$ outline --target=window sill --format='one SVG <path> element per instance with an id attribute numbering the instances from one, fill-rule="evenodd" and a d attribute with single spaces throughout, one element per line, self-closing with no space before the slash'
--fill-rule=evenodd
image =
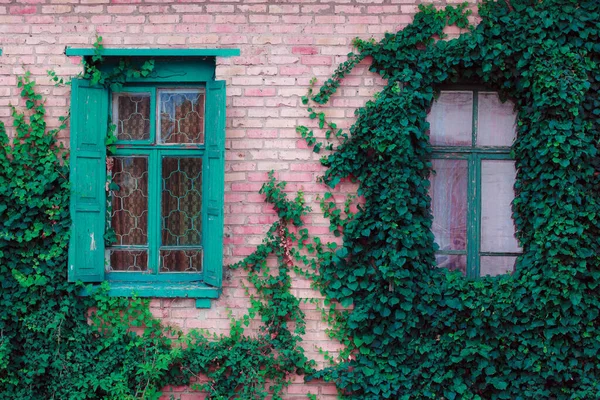
<path id="1" fill-rule="evenodd" d="M 177 298 L 192 298 L 196 299 L 196 308 L 210 308 L 210 299 L 215 299 L 219 297 L 221 291 L 220 289 L 208 286 L 203 283 L 193 282 L 153 282 L 149 283 L 139 282 L 108 282 L 109 286 L 108 295 L 116 297 L 133 297 L 131 296 L 146 297 Z M 81 295 L 86 296 L 93 295 L 102 285 L 88 285 L 82 290 Z"/>

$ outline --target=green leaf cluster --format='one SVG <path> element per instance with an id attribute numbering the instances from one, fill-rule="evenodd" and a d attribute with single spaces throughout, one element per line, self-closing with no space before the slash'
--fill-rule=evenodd
<path id="1" fill-rule="evenodd" d="M 348 346 L 350 358 L 311 376 L 334 381 L 343 396 L 364 399 L 542 399 L 591 399 L 600 397 L 600 330 L 597 319 L 600 306 L 600 188 L 598 150 L 600 139 L 600 3 L 593 0 L 510 0 L 484 1 L 480 8 L 481 24 L 470 27 L 466 5 L 441 9 L 422 5 L 412 24 L 378 42 L 355 40 L 357 51 L 316 94 L 309 93 L 305 101 L 321 108 L 335 92 L 341 80 L 360 59 L 371 58 L 371 70 L 388 81 L 382 91 L 357 112 L 357 121 L 323 162 L 329 167 L 323 178 L 332 188 L 346 178 L 357 179 L 364 204 L 343 226 L 343 246 L 330 258 L 318 263 L 316 278 L 329 299 L 354 304 L 352 311 L 338 312 L 337 336 Z M 518 169 L 512 213 L 523 252 L 512 275 L 470 280 L 455 272 L 435 268 L 431 200 L 428 194 L 431 157 L 426 116 L 438 92 L 449 84 L 478 84 L 513 102 L 518 113 L 518 135 L 512 151 Z M 466 30 L 457 39 L 445 40 L 444 28 L 452 24 Z M 340 224 L 335 214 L 329 213 L 336 230 Z"/>
<path id="2" fill-rule="evenodd" d="M 294 201 L 288 201 L 282 184 L 277 184 L 273 178 L 262 190 L 278 210 L 281 220 L 270 230 L 273 234 L 255 254 L 254 259 L 274 253 L 280 262 L 275 275 L 261 262 L 239 264 L 250 271 L 250 279 L 258 295 L 250 296 L 252 305 L 248 313 L 240 319 L 231 318 L 230 334 L 217 337 L 193 331 L 185 335 L 178 329 L 164 326 L 150 313 L 149 300 L 109 297 L 107 283 L 91 297 L 80 297 L 82 285 L 67 283 L 67 251 L 71 223 L 68 210 L 70 188 L 67 152 L 57 140 L 57 133 L 65 127 L 68 118 L 62 118 L 59 129 L 47 129 L 43 97 L 35 91 L 35 84 L 27 74 L 18 81 L 26 110 L 11 109 L 17 137 L 10 141 L 2 122 L 0 128 L 0 390 L 4 398 L 47 399 L 159 399 L 165 386 L 195 384 L 196 389 L 206 391 L 212 399 L 279 398 L 292 373 L 312 372 L 315 364 L 308 360 L 299 344 L 305 329 L 304 315 L 299 306 L 301 302 L 291 292 L 291 258 L 309 261 L 291 247 L 296 237 L 287 227 L 287 223 L 302 226 L 301 216 L 309 212 L 300 193 Z M 116 90 L 130 76 L 148 76 L 154 64 L 149 61 L 136 70 L 124 59 L 112 73 L 100 72 L 102 45 L 99 37 L 95 45 L 97 53 L 85 67 L 84 77 Z M 257 336 L 244 335 L 245 328 L 254 317 L 263 323 Z M 114 144 L 114 126 L 108 126 L 107 150 Z M 64 84 L 65 80 L 49 73 L 56 84 Z M 304 241 L 307 233 L 303 231 L 299 236 Z"/>

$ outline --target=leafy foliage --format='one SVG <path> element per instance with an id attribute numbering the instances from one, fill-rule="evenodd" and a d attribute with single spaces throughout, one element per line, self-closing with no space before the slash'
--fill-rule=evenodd
<path id="1" fill-rule="evenodd" d="M 70 223 L 68 209 L 68 169 L 54 131 L 46 129 L 44 104 L 27 75 L 19 81 L 27 111 L 12 110 L 17 135 L 12 145 L 0 124 L 0 302 L 0 391 L 8 398 L 158 398 L 165 384 L 187 384 L 192 379 L 213 398 L 265 398 L 270 388 L 277 399 L 293 372 L 334 381 L 343 395 L 356 398 L 520 399 L 525 398 L 587 399 L 600 397 L 600 329 L 598 324 L 600 268 L 600 219 L 598 159 L 600 111 L 599 34 L 600 6 L 595 0 L 486 1 L 479 10 L 483 21 L 475 28 L 469 27 L 466 7 L 422 7 L 413 24 L 379 42 L 355 40 L 359 52 L 350 56 L 320 90 L 302 99 L 329 139 L 337 138 L 339 144 L 318 142 L 310 128 L 297 128 L 316 152 L 331 150 L 321 161 L 329 167 L 322 179 L 333 188 L 345 178 L 356 179 L 365 204 L 352 214 L 347 202 L 343 213 L 326 193 L 321 205 L 335 235 L 343 235 L 343 246 L 310 238 L 301 218 L 308 212 L 301 195 L 289 201 L 281 184 L 271 178 L 261 190 L 280 216 L 254 254 L 232 267 L 246 270 L 253 288 L 248 316 L 232 321 L 230 336 L 208 338 L 204 332 L 184 335 L 152 318 L 146 300 L 113 298 L 100 291 L 92 297 L 78 297 L 79 286 L 66 283 L 66 251 Z M 513 212 L 523 252 L 514 275 L 468 280 L 456 273 L 435 269 L 428 180 L 431 167 L 426 116 L 436 94 L 444 84 L 466 81 L 487 86 L 515 103 L 519 116 L 517 140 L 512 149 L 518 169 Z M 347 346 L 342 362 L 318 372 L 299 346 L 305 326 L 298 299 L 290 293 L 292 272 L 313 279 L 332 305 L 329 317 L 335 336 Z M 356 64 L 369 55 L 373 70 L 389 81 L 381 93 L 357 112 L 357 123 L 344 133 L 320 111 Z M 104 74 L 97 68 L 102 59 L 100 41 L 96 42 L 97 52 L 83 74 L 94 82 L 118 89 L 128 77 L 152 73 L 151 62 L 137 69 L 124 59 L 112 73 Z M 470 31 L 456 39 L 443 42 L 443 29 L 452 23 Z M 244 328 L 257 316 L 264 325 L 256 337 L 243 336 Z M 352 310 L 338 311 L 334 304 L 354 306 Z"/>
<path id="2" fill-rule="evenodd" d="M 339 313 L 338 337 L 343 338 L 354 358 L 313 375 L 336 382 L 342 394 L 362 399 L 407 398 L 484 399 L 556 398 L 585 399 L 600 397 L 600 331 L 598 324 L 600 269 L 600 218 L 598 156 L 600 103 L 599 38 L 600 4 L 596 1 L 542 0 L 485 1 L 480 10 L 482 21 L 476 28 L 469 27 L 465 5 L 438 10 L 430 6 L 422 7 L 412 24 L 395 34 L 387 34 L 380 42 L 356 40 L 359 54 L 353 55 L 318 92 L 305 97 L 305 103 L 325 104 L 357 61 L 371 56 L 371 69 L 389 82 L 381 92 L 357 112 L 357 121 L 323 162 L 329 166 L 323 180 L 333 188 L 344 178 L 358 179 L 364 204 L 356 215 L 343 222 L 344 244 L 332 258 L 318 264 L 320 284 L 329 298 L 354 305 L 354 310 Z M 428 179 L 432 165 L 426 116 L 437 93 L 447 83 L 481 84 L 514 101 L 518 112 L 518 136 L 512 151 L 518 170 L 513 207 L 514 219 L 523 251 L 513 275 L 470 280 L 454 272 L 435 268 Z M 445 26 L 454 24 L 470 31 L 453 40 L 443 41 Z M 298 129 L 308 139 L 308 128 Z M 320 115 L 310 108 L 312 119 Z"/>
<path id="3" fill-rule="evenodd" d="M 291 294 L 287 244 L 288 223 L 301 224 L 300 218 L 307 210 L 300 195 L 295 201 L 289 201 L 274 180 L 264 189 L 268 199 L 280 210 L 280 221 L 270 230 L 272 234 L 261 251 L 266 255 L 273 251 L 282 262 L 275 276 L 271 276 L 263 263 L 238 265 L 247 269 L 259 297 L 251 298 L 253 306 L 241 320 L 232 319 L 230 335 L 210 338 L 206 332 L 194 332 L 184 335 L 177 329 L 162 326 L 151 314 L 148 300 L 108 297 L 106 284 L 91 297 L 79 297 L 82 286 L 67 282 L 67 249 L 70 225 L 68 167 L 64 148 L 56 142 L 56 133 L 65 127 L 65 117 L 59 129 L 48 130 L 45 121 L 46 112 L 42 97 L 35 92 L 35 85 L 27 73 L 18 83 L 27 109 L 22 112 L 15 107 L 12 114 L 17 134 L 11 144 L 2 123 L 0 127 L 0 280 L 2 287 L 0 298 L 0 391 L 5 398 L 133 399 L 159 399 L 163 388 L 170 384 L 188 384 L 201 375 L 207 376 L 196 388 L 207 391 L 212 399 L 239 398 L 265 398 L 270 394 L 277 400 L 291 373 L 313 372 L 313 366 L 299 345 L 305 326 L 298 299 Z M 131 68 L 128 60 L 121 60 L 113 72 L 104 75 L 97 67 L 102 63 L 100 37 L 96 44 L 97 54 L 85 68 L 84 77 L 117 91 L 128 76 L 145 76 L 152 71 L 153 63 L 150 59 L 138 70 Z M 264 322 L 263 328 L 257 336 L 244 336 L 244 329 L 255 316 Z M 109 126 L 107 140 L 108 152 L 114 142 L 114 128 Z M 51 79 L 59 85 L 67 81 L 50 72 Z"/>

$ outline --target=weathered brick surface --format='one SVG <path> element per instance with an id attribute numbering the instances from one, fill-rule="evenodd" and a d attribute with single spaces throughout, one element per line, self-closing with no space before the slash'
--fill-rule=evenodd
<path id="1" fill-rule="evenodd" d="M 45 97 L 51 127 L 58 126 L 58 117 L 68 113 L 69 89 L 52 85 L 45 71 L 52 69 L 62 76 L 75 75 L 81 71 L 80 59 L 63 55 L 66 46 L 91 47 L 97 34 L 103 36 L 105 47 L 122 47 L 241 48 L 241 57 L 217 59 L 217 78 L 227 80 L 227 158 L 225 184 L 225 263 L 232 263 L 252 252 L 276 217 L 272 209 L 257 192 L 270 170 L 275 169 L 279 178 L 289 182 L 288 191 L 303 190 L 314 211 L 306 220 L 311 232 L 330 239 L 327 221 L 320 215 L 316 194 L 327 190 L 315 180 L 323 171 L 318 161 L 320 156 L 310 151 L 295 131 L 296 126 L 302 124 L 314 126 L 300 100 L 313 76 L 322 84 L 352 49 L 351 42 L 356 37 L 380 39 L 385 32 L 394 32 L 410 22 L 419 3 L 433 3 L 440 6 L 465 1 L 447 0 L 206 0 L 202 1 L 148 0 L 0 0 L 0 101 L 0 119 L 8 123 L 8 130 L 12 133 L 9 104 L 20 104 L 15 76 L 30 70 Z M 227 270 L 222 297 L 208 310 L 197 310 L 192 299 L 154 299 L 151 304 L 152 312 L 165 322 L 185 329 L 206 328 L 217 333 L 228 333 L 228 308 L 238 317 L 250 306 L 243 287 L 244 274 Z M 327 108 L 331 120 L 346 128 L 352 124 L 355 109 L 361 106 L 381 88 L 382 80 L 367 70 L 368 63 L 364 62 L 348 77 Z M 325 325 L 314 305 L 306 302 L 307 330 L 303 343 L 309 357 L 322 362 L 320 347 L 335 354 L 339 349 L 339 344 L 327 339 Z M 335 387 L 323 384 L 305 384 L 299 376 L 288 390 L 287 399 L 306 399 L 306 393 L 316 394 L 319 399 L 335 399 Z M 299 297 L 322 298 L 304 279 L 296 278 L 293 291 Z M 202 395 L 188 393 L 184 386 L 167 390 L 184 399 L 203 399 Z M 343 183 L 335 192 L 337 201 L 344 202 L 345 193 L 356 190 L 355 184 Z M 61 133 L 60 139 L 68 143 L 68 130 Z M 461 32 L 453 27 L 447 31 L 453 37 Z M 257 330 L 260 324 L 256 321 L 250 327 Z"/>

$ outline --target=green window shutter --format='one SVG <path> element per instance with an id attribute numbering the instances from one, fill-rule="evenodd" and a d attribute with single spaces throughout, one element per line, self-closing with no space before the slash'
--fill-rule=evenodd
<path id="1" fill-rule="evenodd" d="M 203 229 L 204 245 L 204 280 L 206 284 L 220 288 L 222 281 L 223 247 L 223 219 L 224 197 L 224 159 L 226 98 L 224 81 L 208 81 L 206 87 L 207 98 L 206 115 L 206 155 L 204 165 L 204 176 L 209 178 L 204 180 L 205 184 L 204 191 L 206 197 L 204 203 Z"/>
<path id="2" fill-rule="evenodd" d="M 70 161 L 71 193 L 70 209 L 72 224 L 69 251 L 69 262 L 68 273 L 69 281 L 98 282 L 104 280 L 104 242 L 106 203 L 105 185 L 106 181 L 106 140 L 108 117 L 108 89 L 91 85 L 85 80 L 74 79 L 72 82 L 70 143 L 71 151 Z"/>

